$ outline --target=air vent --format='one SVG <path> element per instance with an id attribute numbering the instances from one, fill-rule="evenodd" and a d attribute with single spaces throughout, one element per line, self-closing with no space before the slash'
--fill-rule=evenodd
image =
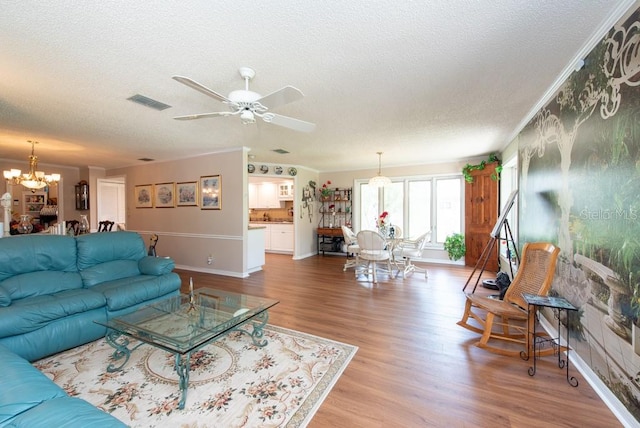
<path id="1" fill-rule="evenodd" d="M 136 94 L 126 99 L 134 102 L 153 109 L 160 111 L 164 110 L 171 107 L 171 106 L 144 96 L 139 94 Z"/>
<path id="2" fill-rule="evenodd" d="M 279 154 L 286 154 L 291 153 L 283 149 L 274 149 L 273 151 Z"/>
<path id="3" fill-rule="evenodd" d="M 148 158 L 140 158 L 137 160 L 145 162 L 149 162 L 154 161 L 154 159 Z"/>

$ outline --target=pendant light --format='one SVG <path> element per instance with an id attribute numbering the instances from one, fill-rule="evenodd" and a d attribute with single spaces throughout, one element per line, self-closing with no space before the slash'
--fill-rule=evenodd
<path id="1" fill-rule="evenodd" d="M 378 188 L 387 186 L 391 185 L 391 181 L 388 177 L 381 175 L 381 158 L 382 152 L 377 152 L 379 159 L 379 163 L 378 174 L 374 177 L 371 178 L 368 183 L 370 186 Z"/>

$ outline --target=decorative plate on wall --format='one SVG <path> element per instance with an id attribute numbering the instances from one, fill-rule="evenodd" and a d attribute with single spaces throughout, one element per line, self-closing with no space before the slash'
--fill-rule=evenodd
<path id="1" fill-rule="evenodd" d="M 266 165 L 261 165 L 260 170 L 263 174 L 265 174 L 269 171 L 269 167 Z"/>
<path id="2" fill-rule="evenodd" d="M 280 166 L 276 166 L 274 169 L 274 172 L 278 175 L 282 174 L 283 170 L 284 169 Z"/>
<path id="3" fill-rule="evenodd" d="M 254 173 L 255 169 L 255 166 L 252 164 L 248 164 L 248 172 L 250 173 Z"/>
<path id="4" fill-rule="evenodd" d="M 298 173 L 297 172 L 296 168 L 292 167 L 291 166 L 288 170 L 289 175 L 294 176 Z"/>

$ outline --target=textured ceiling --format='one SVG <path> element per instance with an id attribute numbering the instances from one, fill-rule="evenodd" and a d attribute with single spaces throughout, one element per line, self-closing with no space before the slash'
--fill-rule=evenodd
<path id="1" fill-rule="evenodd" d="M 37 150 L 41 163 L 112 168 L 139 164 L 138 158 L 174 159 L 246 145 L 258 162 L 303 165 L 323 172 L 377 168 L 377 151 L 383 151 L 383 167 L 467 159 L 503 149 L 558 80 L 569 74 L 582 54 L 634 3 L 629 0 L 495 0 L 383 1 L 302 0 L 245 2 L 223 0 L 130 2 L 126 1 L 2 1 L 0 26 L 0 158 L 26 159 L 30 149 L 25 140 L 40 140 Z M 239 117 L 223 117 L 186 121 L 174 121 L 173 116 L 226 110 L 221 103 L 171 79 L 173 75 L 187 76 L 224 95 L 245 85 L 237 70 L 246 65 L 257 71 L 250 89 L 264 95 L 290 84 L 305 93 L 304 99 L 275 109 L 277 113 L 317 123 L 314 133 L 301 133 L 260 121 L 252 125 L 241 125 Z M 125 100 L 137 93 L 173 106 L 163 111 L 156 111 Z M 271 152 L 278 147 L 291 153 L 282 155 Z"/>

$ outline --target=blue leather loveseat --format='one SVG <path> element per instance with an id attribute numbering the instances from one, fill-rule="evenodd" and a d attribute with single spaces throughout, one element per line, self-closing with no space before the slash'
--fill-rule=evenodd
<path id="1" fill-rule="evenodd" d="M 17 389 L 11 378 L 0 376 L 0 426 L 32 426 L 29 412 L 42 412 L 47 406 L 58 409 L 60 418 L 65 416 L 64 405 L 71 412 L 95 411 L 98 419 L 104 416 L 113 420 L 113 425 L 106 424 L 101 426 L 122 426 L 117 420 L 82 401 L 68 397 L 48 379 L 29 364 L 35 360 L 105 337 L 106 328 L 94 322 L 131 312 L 137 308 L 179 293 L 181 279 L 173 270 L 175 266 L 173 260 L 147 256 L 143 240 L 137 232 L 123 232 L 95 233 L 76 237 L 52 235 L 27 235 L 0 239 L 0 360 L 6 373 L 15 369 L 23 372 L 32 369 L 37 373 L 24 373 L 24 385 Z M 47 419 L 47 426 L 75 426 L 56 423 L 57 419 Z M 86 426 L 79 419 L 77 426 Z"/>

